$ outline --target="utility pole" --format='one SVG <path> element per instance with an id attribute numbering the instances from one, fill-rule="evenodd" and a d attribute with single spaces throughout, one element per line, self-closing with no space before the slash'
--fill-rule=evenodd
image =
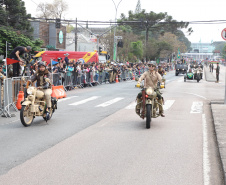
<path id="1" fill-rule="evenodd" d="M 76 21 L 75 34 L 75 51 L 77 51 L 77 39 L 78 41 L 77 36 L 77 19 L 76 17 Z"/>

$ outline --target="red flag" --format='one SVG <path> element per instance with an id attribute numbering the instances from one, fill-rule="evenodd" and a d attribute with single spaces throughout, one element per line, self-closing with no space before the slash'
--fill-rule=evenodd
<path id="1" fill-rule="evenodd" d="M 18 61 L 20 60 L 16 60 L 8 58 L 7 58 L 6 62 L 8 66 L 9 65 L 12 64 L 20 62 Z"/>

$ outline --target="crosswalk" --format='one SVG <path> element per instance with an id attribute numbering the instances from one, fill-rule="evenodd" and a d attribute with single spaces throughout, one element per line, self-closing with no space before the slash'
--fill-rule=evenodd
<path id="1" fill-rule="evenodd" d="M 87 103 L 91 103 L 92 101 L 92 107 L 99 108 L 104 108 L 112 106 L 114 104 L 115 104 L 119 103 L 127 98 L 124 97 L 114 97 L 116 98 L 106 100 L 106 96 L 103 101 L 101 96 L 94 96 L 88 97 L 84 99 L 81 97 L 77 96 L 73 96 L 62 99 L 58 100 L 58 103 L 65 102 L 68 100 L 69 104 L 67 105 L 72 106 L 80 106 Z M 190 106 L 191 106 L 190 111 L 191 114 L 201 114 L 203 111 L 203 102 L 199 101 L 201 102 L 192 102 Z M 165 100 L 163 107 L 165 111 L 167 111 L 171 109 L 175 104 L 176 100 Z M 129 110 L 135 110 L 136 102 L 136 101 L 131 102 L 128 106 L 124 107 L 124 109 Z"/>

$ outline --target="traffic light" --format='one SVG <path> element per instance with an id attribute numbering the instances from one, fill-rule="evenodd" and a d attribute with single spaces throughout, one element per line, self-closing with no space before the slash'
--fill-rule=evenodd
<path id="1" fill-rule="evenodd" d="M 61 28 L 61 19 L 57 18 L 55 24 L 56 29 L 57 28 Z"/>
<path id="2" fill-rule="evenodd" d="M 103 51 L 102 47 L 99 47 L 99 54 Z"/>
<path id="3" fill-rule="evenodd" d="M 7 51 L 11 51 L 12 50 L 12 46 L 11 43 L 7 42 Z"/>
<path id="4" fill-rule="evenodd" d="M 117 45 L 117 47 L 119 47 L 123 48 L 123 42 L 121 41 L 119 41 Z"/>

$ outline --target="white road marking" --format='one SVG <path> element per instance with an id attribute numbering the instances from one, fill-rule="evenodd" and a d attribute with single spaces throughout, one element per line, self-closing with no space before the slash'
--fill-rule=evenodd
<path id="1" fill-rule="evenodd" d="M 166 100 L 163 106 L 163 109 L 166 110 L 170 109 L 170 107 L 174 104 L 175 100 Z M 135 109 L 136 103 L 137 102 L 134 102 L 132 103 L 128 106 L 124 109 L 132 110 L 130 109 Z"/>
<path id="2" fill-rule="evenodd" d="M 174 104 L 175 100 L 166 100 L 163 106 L 163 110 L 167 110 Z"/>
<path id="3" fill-rule="evenodd" d="M 202 114 L 202 118 L 203 134 L 203 173 L 204 185 L 209 185 L 210 183 L 210 175 L 209 177 L 210 169 L 210 161 L 209 157 L 208 142 L 208 134 L 207 129 L 206 118 L 205 114 Z"/>
<path id="4" fill-rule="evenodd" d="M 192 93 L 188 93 L 184 92 L 184 93 L 192 95 L 203 98 L 204 99 L 208 99 L 206 97 L 196 94 Z"/>
<path id="5" fill-rule="evenodd" d="M 64 99 L 59 99 L 58 102 L 66 101 L 67 100 L 71 99 L 75 97 L 79 97 L 77 96 L 70 96 L 72 97 L 62 98 Z"/>
<path id="6" fill-rule="evenodd" d="M 106 107 L 115 103 L 125 98 L 120 97 L 118 98 L 116 98 L 101 104 L 100 104 L 95 107 Z"/>
<path id="7" fill-rule="evenodd" d="M 137 103 L 135 102 L 132 103 L 128 106 L 124 109 L 130 110 L 135 109 L 135 107 Z"/>
<path id="8" fill-rule="evenodd" d="M 203 111 L 203 102 L 193 102 L 190 113 L 202 113 Z"/>
<path id="9" fill-rule="evenodd" d="M 68 105 L 73 105 L 74 106 L 83 104 L 88 102 L 99 98 L 101 96 L 94 96 L 89 98 L 73 103 Z"/>

